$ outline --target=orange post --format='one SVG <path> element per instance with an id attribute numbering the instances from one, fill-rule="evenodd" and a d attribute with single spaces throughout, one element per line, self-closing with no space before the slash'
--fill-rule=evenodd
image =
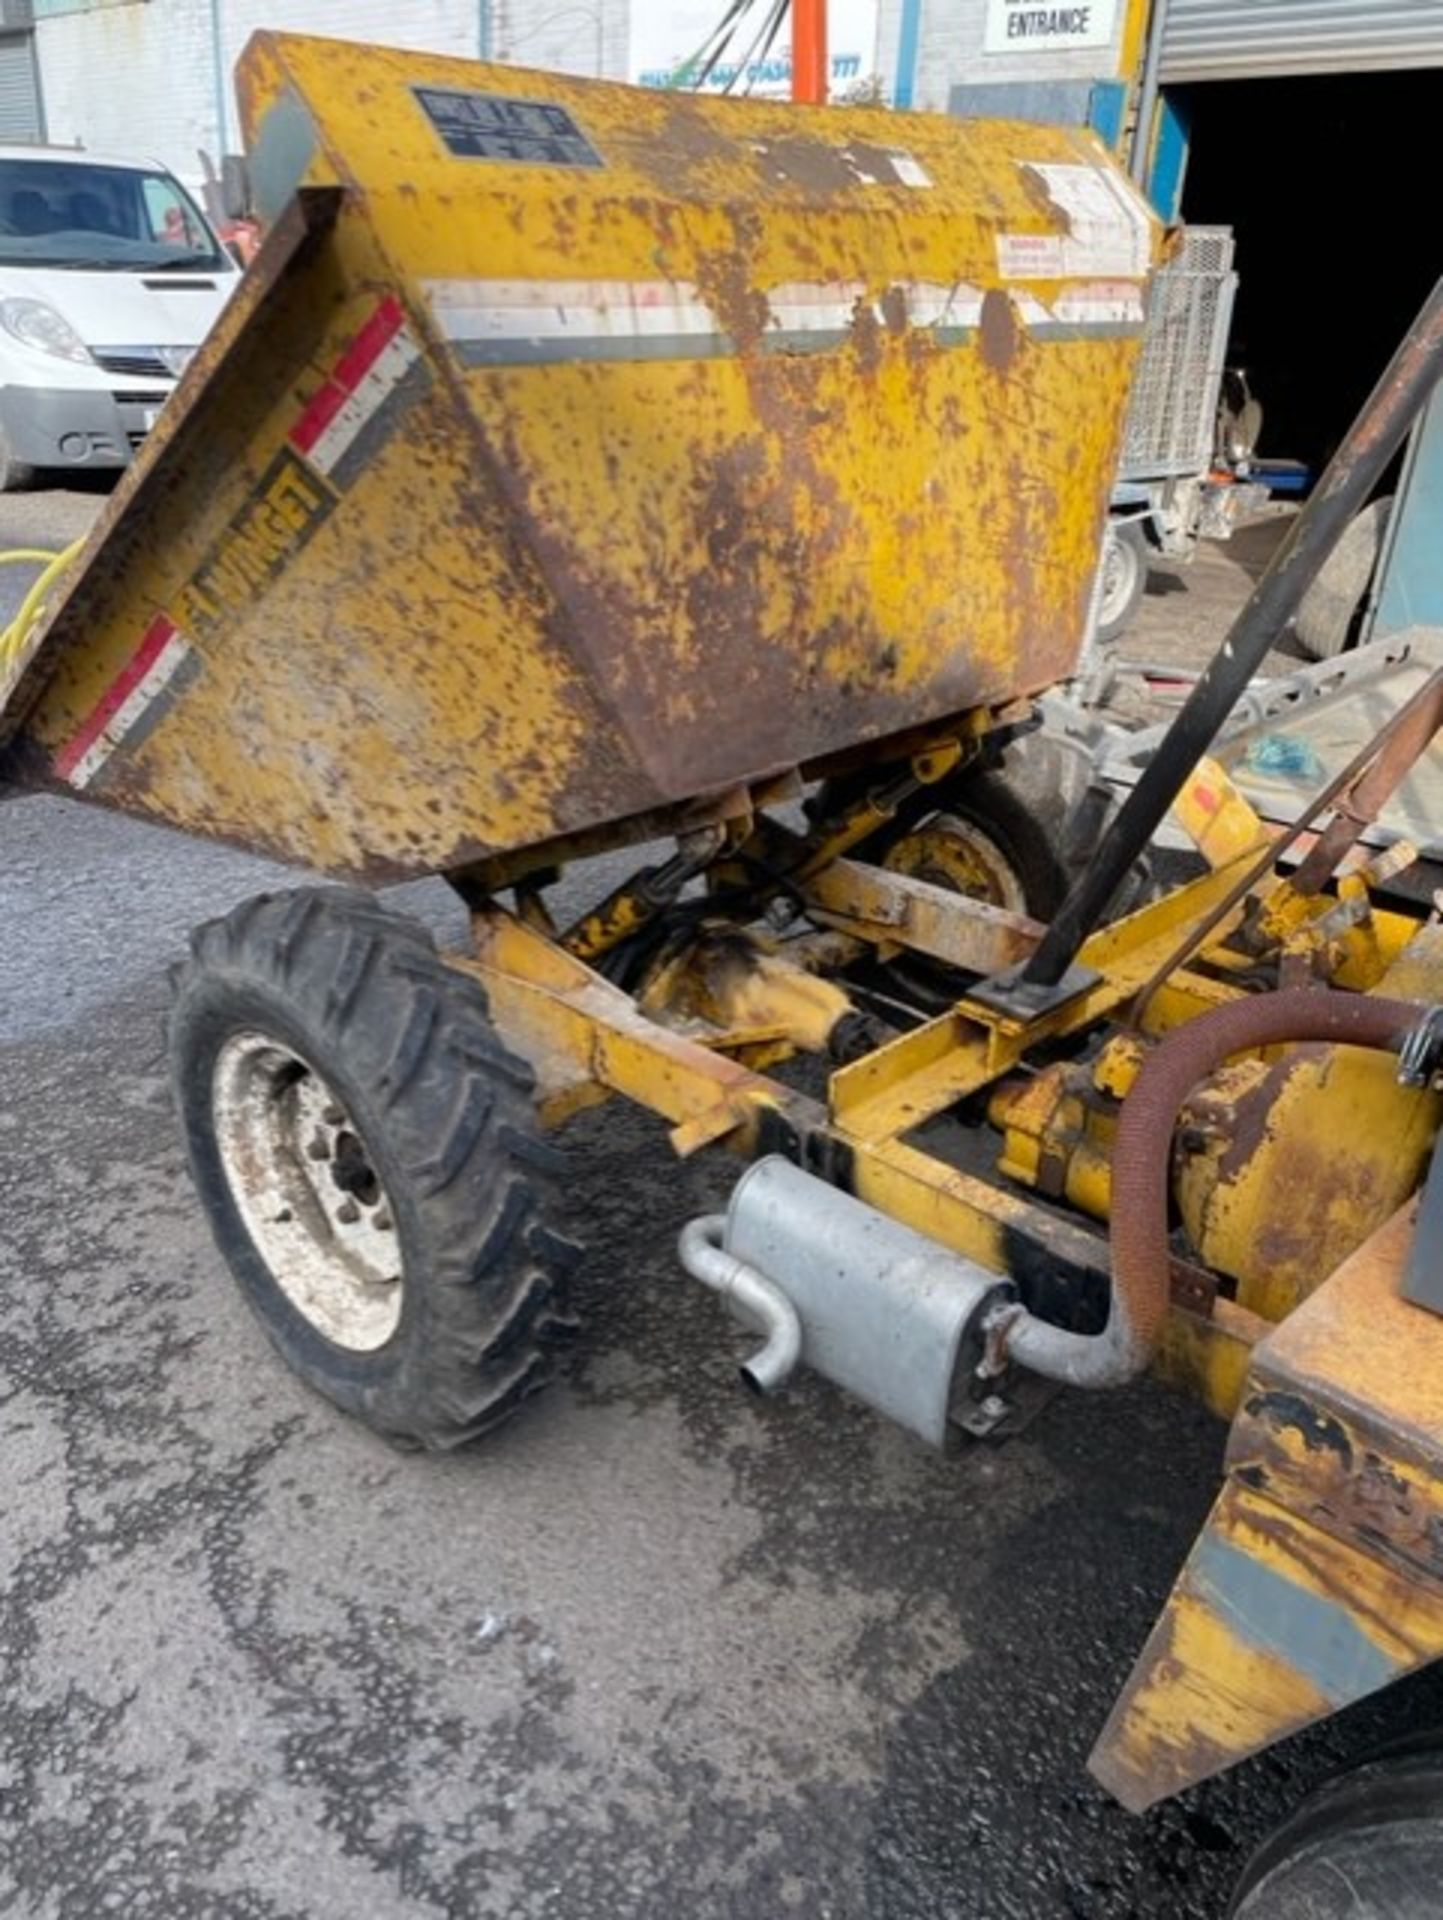
<path id="1" fill-rule="evenodd" d="M 792 100 L 802 104 L 826 104 L 828 97 L 828 68 L 826 0 L 792 0 Z"/>

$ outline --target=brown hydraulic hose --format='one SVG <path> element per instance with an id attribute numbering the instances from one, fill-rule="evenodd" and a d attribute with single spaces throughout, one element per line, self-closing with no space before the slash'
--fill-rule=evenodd
<path id="1" fill-rule="evenodd" d="M 1110 1236 L 1115 1312 L 1125 1313 L 1138 1346 L 1149 1356 L 1155 1349 L 1168 1308 L 1170 1157 L 1171 1140 L 1183 1102 L 1200 1081 L 1236 1054 L 1282 1043 L 1325 1041 L 1395 1051 L 1427 1010 L 1410 1001 L 1316 989 L 1293 989 L 1245 999 L 1213 1009 L 1175 1029 L 1148 1058 L 1122 1105 L 1111 1162 Z"/>
<path id="2" fill-rule="evenodd" d="M 1080 1335 L 1039 1320 L 1018 1307 L 1003 1310 L 994 1323 L 1001 1354 L 1034 1371 L 1075 1386 L 1094 1388 L 1123 1385 L 1142 1371 L 1155 1353 L 1169 1306 L 1169 1216 L 1171 1141 L 1183 1102 L 1198 1083 L 1234 1055 L 1281 1043 L 1326 1041 L 1395 1052 L 1428 1010 L 1411 1001 L 1319 989 L 1292 989 L 1238 1001 L 1211 1010 L 1173 1031 L 1149 1056 L 1122 1105 L 1112 1158 L 1110 1217 L 1112 1297 L 1107 1325 L 1098 1336 Z"/>

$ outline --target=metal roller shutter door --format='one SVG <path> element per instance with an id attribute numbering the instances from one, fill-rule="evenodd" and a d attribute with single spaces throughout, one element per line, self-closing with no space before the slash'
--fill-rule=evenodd
<path id="1" fill-rule="evenodd" d="M 1162 77 L 1167 82 L 1443 66 L 1443 0 L 1171 0 L 1164 38 Z"/>
<path id="2" fill-rule="evenodd" d="M 29 33 L 0 35 L 0 142 L 35 142 L 44 138 L 32 37 Z"/>

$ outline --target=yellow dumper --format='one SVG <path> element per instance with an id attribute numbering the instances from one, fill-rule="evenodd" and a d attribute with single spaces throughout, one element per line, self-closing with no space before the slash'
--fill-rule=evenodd
<path id="1" fill-rule="evenodd" d="M 260 35 L 240 69 L 253 182 L 270 230 L 260 259 L 52 603 L 0 665 L 4 774 L 275 855 L 349 883 L 266 895 L 199 929 L 174 981 L 173 1079 L 197 1186 L 227 1261 L 286 1359 L 334 1402 L 397 1439 L 445 1448 L 479 1435 L 545 1378 L 573 1251 L 549 1221 L 555 1131 L 582 1106 L 621 1095 L 665 1118 L 678 1156 L 724 1146 L 748 1162 L 726 1212 L 687 1227 L 680 1260 L 757 1335 L 742 1377 L 763 1392 L 809 1364 L 934 1444 L 1008 1428 L 1035 1377 L 1105 1389 L 1154 1364 L 1235 1420 L 1222 1495 L 1094 1756 L 1099 1776 L 1133 1808 L 1175 1791 L 1443 1652 L 1443 1322 L 1401 1290 L 1435 1130 L 1443 933 L 1379 895 L 1406 855 L 1361 866 L 1352 845 L 1368 803 L 1438 724 L 1432 682 L 1306 820 L 1316 844 L 1288 877 L 1256 817 L 1200 755 L 1261 631 L 1287 615 L 1331 529 L 1391 450 L 1438 365 L 1438 318 L 1421 322 L 1275 570 L 1092 863 L 1059 906 L 1057 852 L 994 772 L 1041 690 L 1070 674 L 1086 636 L 1100 530 L 1159 231 L 1096 139 L 1080 130 L 701 100 L 314 40 Z M 1207 855 L 1203 878 L 1107 923 L 1116 885 L 1169 802 Z M 358 885 L 442 873 L 471 907 L 474 946 L 447 954 Z M 594 852 L 649 844 L 630 879 L 568 923 L 555 918 L 558 871 Z M 1317 1866 L 1317 1820 L 1260 1866 L 1237 1911 L 1254 1914 Z M 921 1136 L 944 1114 L 993 1130 L 997 1173 L 985 1179 Z M 1347 1802 L 1323 1827 L 1333 1861 L 1376 1852 L 1378 1819 Z M 825 1101 L 800 1094 L 769 1070 L 803 1051 L 833 1063 Z"/>

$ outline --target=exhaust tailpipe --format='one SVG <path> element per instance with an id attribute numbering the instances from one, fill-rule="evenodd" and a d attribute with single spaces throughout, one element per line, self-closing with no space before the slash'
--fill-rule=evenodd
<path id="1" fill-rule="evenodd" d="M 969 1386 L 985 1353 L 985 1317 L 1015 1299 L 1008 1282 L 775 1155 L 755 1163 L 736 1184 L 726 1216 L 706 1215 L 684 1228 L 678 1248 L 685 1269 L 721 1295 L 739 1319 L 765 1334 L 765 1345 L 742 1367 L 743 1380 L 762 1392 L 775 1390 L 801 1361 L 939 1449 L 946 1445 L 953 1420 L 966 1410 Z"/>
<path id="2" fill-rule="evenodd" d="M 769 1394 L 785 1383 L 802 1357 L 802 1328 L 795 1307 L 778 1285 L 725 1250 L 726 1216 L 707 1214 L 689 1223 L 680 1234 L 678 1249 L 683 1266 L 693 1276 L 718 1293 L 737 1318 L 766 1334 L 765 1344 L 739 1369 L 744 1385 L 761 1394 Z"/>

